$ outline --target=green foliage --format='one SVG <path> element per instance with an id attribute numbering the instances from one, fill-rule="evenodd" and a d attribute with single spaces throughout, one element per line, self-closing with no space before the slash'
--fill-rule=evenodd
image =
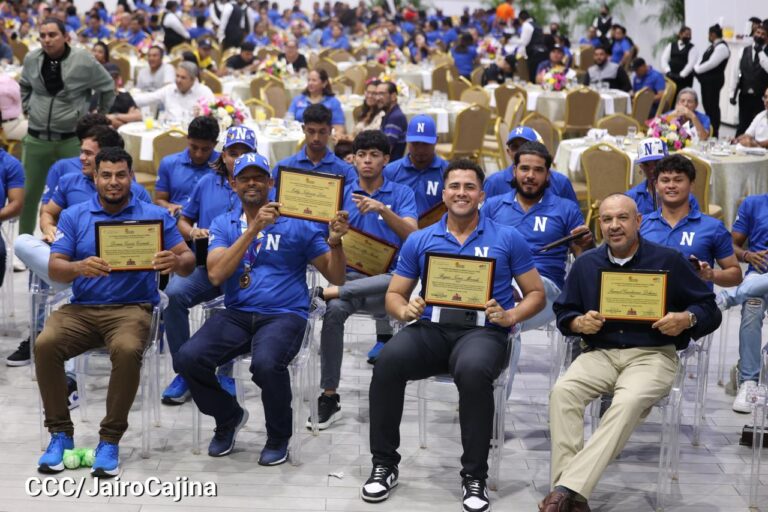
<path id="1" fill-rule="evenodd" d="M 671 32 L 671 35 L 660 40 L 652 47 L 654 56 L 666 46 L 677 39 L 677 33 L 679 29 L 685 22 L 685 5 L 684 0 L 645 0 L 648 2 L 659 5 L 658 13 L 647 16 L 642 23 L 654 24 L 658 25 L 662 30 Z"/>

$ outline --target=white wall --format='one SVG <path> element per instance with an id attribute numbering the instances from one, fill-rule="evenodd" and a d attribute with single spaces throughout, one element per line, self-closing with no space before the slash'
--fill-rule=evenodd
<path id="1" fill-rule="evenodd" d="M 738 0 L 734 1 L 712 0 L 685 0 L 686 14 L 686 24 L 692 28 L 693 36 L 692 42 L 701 48 L 705 48 L 708 44 L 707 38 L 709 26 L 719 22 L 722 26 L 729 26 L 733 28 L 736 34 L 744 34 L 747 29 L 748 19 L 754 15 L 764 19 L 768 18 L 768 2 L 764 0 Z"/>

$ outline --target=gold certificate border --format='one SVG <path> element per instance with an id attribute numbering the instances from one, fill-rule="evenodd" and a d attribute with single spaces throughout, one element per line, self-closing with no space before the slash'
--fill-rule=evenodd
<path id="1" fill-rule="evenodd" d="M 423 229 L 432 225 L 440 221 L 443 215 L 447 212 L 447 208 L 442 200 L 441 202 L 437 203 L 421 215 L 418 219 L 418 229 Z M 439 216 L 437 214 L 439 210 Z"/>
<path id="2" fill-rule="evenodd" d="M 368 276 L 380 275 L 388 272 L 391 267 L 393 260 L 399 249 L 399 247 L 387 241 L 365 232 L 350 226 L 349 228 L 349 232 L 353 232 L 361 236 L 369 239 L 373 241 L 377 244 L 383 246 L 383 250 L 392 251 L 388 259 L 385 269 L 377 274 L 368 271 L 354 264 L 347 257 L 347 266 L 359 272 Z M 342 247 L 346 248 L 347 244 Z"/>
<path id="3" fill-rule="evenodd" d="M 162 251 L 164 246 L 163 235 L 163 221 L 159 219 L 157 220 L 139 220 L 135 221 L 131 220 L 121 221 L 100 221 L 95 223 L 95 236 L 96 256 L 101 258 L 102 250 L 102 240 L 101 231 L 128 226 L 138 226 L 155 225 L 159 227 L 157 236 L 158 248 L 157 252 Z M 154 266 L 136 266 L 110 267 L 110 272 L 124 272 L 147 271 L 155 271 Z"/>
<path id="4" fill-rule="evenodd" d="M 667 308 L 666 304 L 667 286 L 667 280 L 668 274 L 666 271 L 644 270 L 633 270 L 629 271 L 608 269 L 600 269 L 600 278 L 598 291 L 599 303 L 599 310 L 606 320 L 635 321 L 641 322 L 656 321 L 666 315 Z M 602 293 L 604 277 L 609 274 L 620 274 L 631 275 L 636 274 L 651 275 L 655 275 L 662 278 L 662 307 L 661 316 L 657 317 L 644 317 L 632 315 L 606 315 L 602 313 L 603 307 L 603 297 Z"/>
<path id="5" fill-rule="evenodd" d="M 308 220 L 316 222 L 330 222 L 334 217 L 336 212 L 340 211 L 342 207 L 343 193 L 345 185 L 345 177 L 331 174 L 280 166 L 279 169 L 279 178 L 276 184 L 276 199 L 278 203 L 282 202 L 281 197 L 283 176 L 287 174 L 292 175 L 305 176 L 309 175 L 324 179 L 331 179 L 337 181 L 336 196 L 336 206 L 334 216 L 328 218 L 304 214 L 290 212 L 280 211 L 280 215 L 304 220 Z"/>
<path id="6" fill-rule="evenodd" d="M 425 256 L 425 279 L 423 285 L 423 297 L 427 305 L 446 306 L 463 309 L 481 310 L 485 310 L 485 304 L 492 298 L 494 285 L 495 259 L 471 256 L 465 256 L 452 254 L 428 252 Z M 430 260 L 433 258 L 477 262 L 481 261 L 489 263 L 488 274 L 488 288 L 485 300 L 482 304 L 457 304 L 456 302 L 428 299 L 429 276 L 430 268 Z"/>

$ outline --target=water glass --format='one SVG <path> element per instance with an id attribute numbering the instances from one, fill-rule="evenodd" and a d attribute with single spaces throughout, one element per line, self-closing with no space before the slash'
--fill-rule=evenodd
<path id="1" fill-rule="evenodd" d="M 729 151 L 730 141 L 730 137 L 726 135 L 720 135 L 719 138 L 720 149 L 723 151 Z"/>
<path id="2" fill-rule="evenodd" d="M 706 152 L 711 155 L 716 149 L 717 141 L 713 138 L 709 138 L 706 142 L 707 146 L 706 147 Z"/>
<path id="3" fill-rule="evenodd" d="M 637 136 L 637 127 L 635 126 L 629 126 L 628 129 L 627 137 L 631 139 L 629 140 L 634 140 Z"/>
<path id="4" fill-rule="evenodd" d="M 616 144 L 619 149 L 622 149 L 624 146 L 625 141 L 625 137 L 621 135 L 617 135 L 616 137 L 615 135 Z"/>

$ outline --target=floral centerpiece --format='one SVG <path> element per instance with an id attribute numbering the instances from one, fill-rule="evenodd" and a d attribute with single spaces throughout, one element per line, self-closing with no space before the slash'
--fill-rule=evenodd
<path id="1" fill-rule="evenodd" d="M 568 78 L 565 69 L 561 67 L 556 67 L 545 73 L 544 78 L 544 83 L 548 85 L 552 90 L 557 91 L 561 91 L 567 88 Z"/>
<path id="2" fill-rule="evenodd" d="M 491 59 L 495 59 L 500 50 L 500 46 L 498 42 L 494 38 L 487 37 L 479 42 L 477 51 L 478 51 L 479 56 L 484 57 Z"/>
<path id="3" fill-rule="evenodd" d="M 220 96 L 215 98 L 211 103 L 202 98 L 198 103 L 201 115 L 212 117 L 218 121 L 222 130 L 226 130 L 233 125 L 241 125 L 249 116 L 248 110 L 240 100 L 234 101 L 227 96 Z"/>
<path id="4" fill-rule="evenodd" d="M 679 150 L 690 145 L 694 136 L 694 130 L 689 121 L 681 117 L 671 114 L 666 116 L 659 116 L 647 121 L 646 124 L 648 125 L 647 136 L 661 139 L 667 146 L 671 150 Z"/>
<path id="5" fill-rule="evenodd" d="M 384 82 L 390 82 L 395 84 L 397 88 L 397 92 L 399 96 L 410 97 L 411 93 L 411 87 L 408 82 L 401 79 L 396 78 L 392 75 L 386 72 L 381 74 L 377 77 L 379 81 Z"/>
<path id="6" fill-rule="evenodd" d="M 281 77 L 287 73 L 287 66 L 285 60 L 279 59 L 276 56 L 272 55 L 265 58 L 258 66 L 258 71 L 259 71 L 278 78 Z"/>
<path id="7" fill-rule="evenodd" d="M 407 62 L 407 60 L 403 52 L 394 46 L 389 46 L 381 51 L 376 57 L 376 61 L 392 69 L 394 69 L 400 64 Z"/>

